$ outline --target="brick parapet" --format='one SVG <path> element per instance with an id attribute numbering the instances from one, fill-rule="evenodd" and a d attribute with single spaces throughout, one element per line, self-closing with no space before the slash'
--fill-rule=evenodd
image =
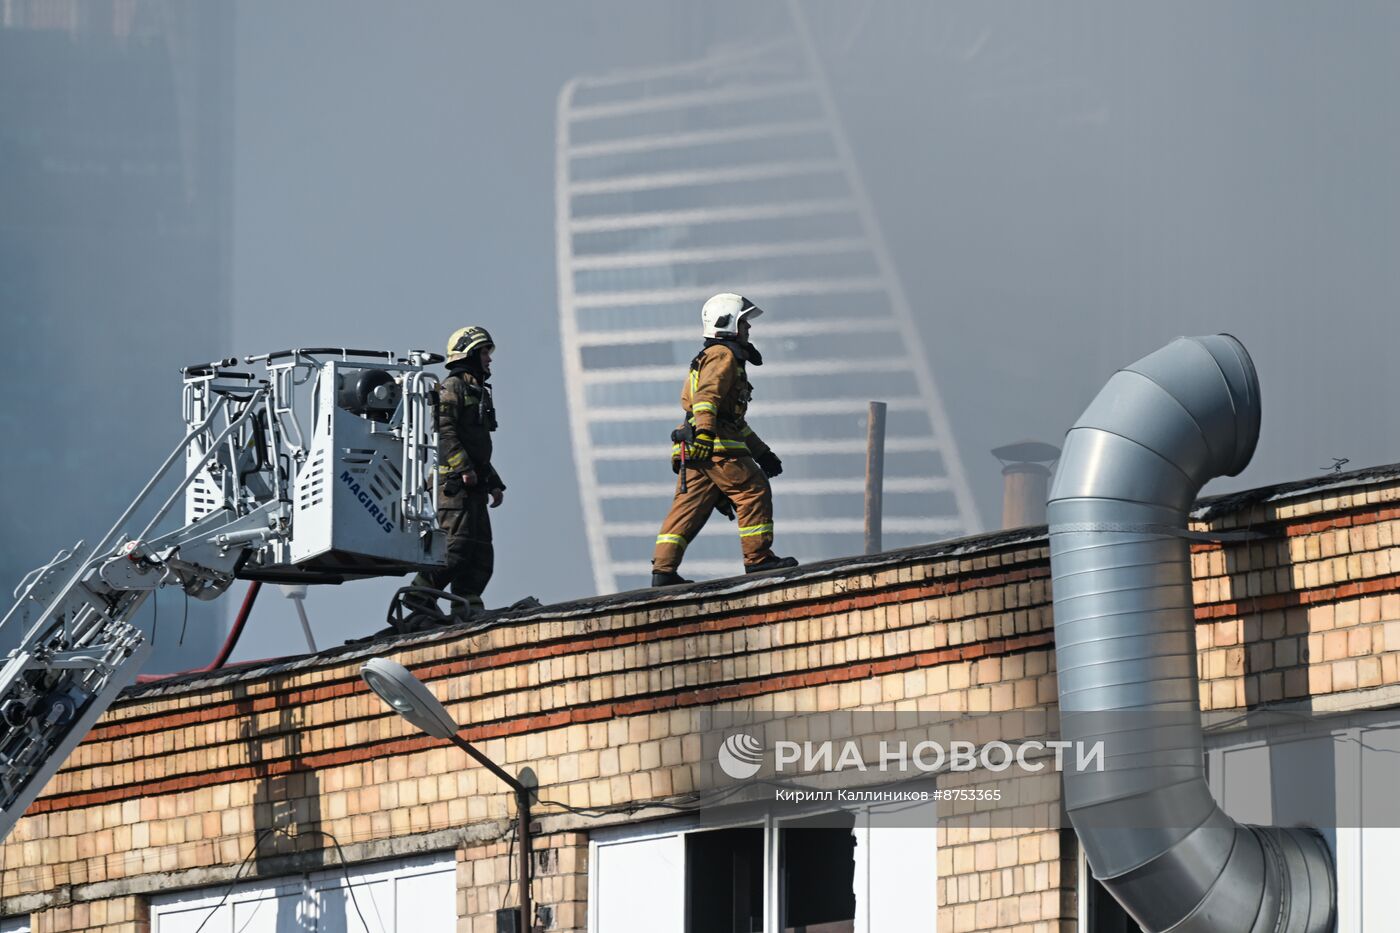
<path id="1" fill-rule="evenodd" d="M 1001 712 L 1053 708 L 1055 691 L 1048 555 L 1043 537 L 888 560 L 883 566 L 777 581 L 711 598 L 660 596 L 653 604 L 602 603 L 571 616 L 530 618 L 384 649 L 432 685 L 482 750 L 509 770 L 533 767 L 550 798 L 580 808 L 680 796 L 712 782 L 713 763 L 702 758 L 699 717 L 720 710 L 759 714 L 798 710 Z M 238 862 L 271 825 L 321 829 L 350 845 L 510 820 L 511 796 L 480 768 L 466 767 L 455 749 L 413 732 L 358 681 L 358 661 L 330 657 L 321 665 L 131 697 L 110 710 L 6 841 L 0 885 L 7 901 L 58 889 Z M 1246 506 L 1195 527 L 1263 530 L 1264 540 L 1191 546 L 1203 708 L 1220 709 L 1400 685 L 1400 482 L 1391 477 L 1352 491 L 1330 490 Z M 951 826 L 939 831 L 940 929 L 1057 929 L 1073 920 L 1075 871 L 1062 830 Z M 555 815 L 544 851 L 561 850 L 557 880 L 537 873 L 536 899 L 556 909 L 557 929 L 584 928 L 587 820 Z M 490 866 L 504 859 L 504 839 L 459 847 L 459 929 L 481 930 L 505 892 Z M 1054 825 L 1031 808 L 1051 803 L 1027 802 L 1025 826 Z M 1051 727 L 1042 717 L 1021 727 L 1027 737 Z M 301 846 L 324 847 L 324 839 L 307 834 Z"/>

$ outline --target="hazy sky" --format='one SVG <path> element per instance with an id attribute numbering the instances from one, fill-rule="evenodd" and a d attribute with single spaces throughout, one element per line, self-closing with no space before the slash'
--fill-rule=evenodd
<path id="1" fill-rule="evenodd" d="M 1000 478 L 990 447 L 1028 437 L 1057 442 L 1111 372 L 1179 334 L 1234 332 L 1253 353 L 1263 385 L 1264 431 L 1253 466 L 1217 491 L 1311 476 L 1340 456 L 1356 467 L 1398 460 L 1390 360 L 1397 338 L 1400 130 L 1400 8 L 1382 3 L 1001 4 L 912 2 L 808 4 L 838 105 L 920 326 L 985 521 L 998 517 Z M 553 148 L 556 95 L 570 76 L 669 61 L 701 36 L 740 41 L 786 8 L 720 3 L 399 3 L 250 1 L 239 4 L 235 61 L 233 347 L 238 354 L 310 344 L 438 349 L 453 328 L 484 323 L 497 338 L 498 466 L 510 489 L 496 518 L 497 572 L 486 601 L 500 606 L 530 593 L 550 601 L 589 593 L 592 587 L 569 448 L 557 326 Z M 382 606 L 397 580 L 313 591 L 307 605 L 323 645 L 382 627 Z M 239 657 L 286 653 L 301 645 L 291 608 L 270 587 Z"/>

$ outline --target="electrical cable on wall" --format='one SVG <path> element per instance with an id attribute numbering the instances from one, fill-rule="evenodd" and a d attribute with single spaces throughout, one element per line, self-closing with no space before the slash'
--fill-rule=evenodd
<path id="1" fill-rule="evenodd" d="M 256 855 L 259 848 L 266 839 L 275 835 L 282 835 L 293 841 L 304 835 L 317 835 L 328 839 L 336 850 L 347 891 L 364 930 L 370 930 L 358 903 L 348 871 L 348 865 L 339 841 L 334 834 L 319 829 L 309 830 L 295 834 L 291 833 L 284 827 L 271 827 L 261 831 L 255 839 L 253 846 L 241 862 L 236 872 L 219 901 L 196 929 L 194 933 L 201 933 L 207 924 L 225 904 L 242 878 L 243 872 Z"/>

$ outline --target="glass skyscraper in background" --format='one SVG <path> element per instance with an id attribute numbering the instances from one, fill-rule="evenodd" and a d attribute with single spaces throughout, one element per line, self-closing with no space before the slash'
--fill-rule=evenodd
<path id="1" fill-rule="evenodd" d="M 679 399 L 685 367 L 701 346 L 699 310 L 706 297 L 723 290 L 743 293 L 766 311 L 752 332 L 766 362 L 749 373 L 755 387 L 749 421 L 784 461 L 785 473 L 774 481 L 776 549 L 806 562 L 862 552 L 866 410 L 871 399 L 888 403 L 883 546 L 893 548 L 976 532 L 981 525 L 932 373 L 804 23 L 794 5 L 792 17 L 768 42 L 711 45 L 686 62 L 576 78 L 560 94 L 557 119 L 557 239 L 562 339 L 572 441 L 596 587 L 602 593 L 648 585 L 654 537 L 673 493 L 669 433 L 682 417 Z M 737 574 L 741 568 L 735 527 L 716 515 L 688 549 L 682 573 L 700 578 Z"/>
<path id="2" fill-rule="evenodd" d="M 184 434 L 180 366 L 228 355 L 230 308 L 233 11 L 230 5 L 183 0 L 0 0 L 0 314 L 5 322 L 6 370 L 0 410 L 5 452 L 0 495 L 0 575 L 7 596 L 24 575 L 79 539 L 99 539 Z M 137 621 L 149 632 L 159 623 L 148 671 L 171 670 L 209 661 L 224 636 L 228 600 L 203 604 L 171 586 L 145 607 Z M 22 633 L 0 632 L 0 652 L 10 649 Z"/>

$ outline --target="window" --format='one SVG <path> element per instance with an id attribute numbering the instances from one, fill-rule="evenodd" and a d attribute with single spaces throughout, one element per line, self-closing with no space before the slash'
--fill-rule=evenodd
<path id="1" fill-rule="evenodd" d="M 22 916 L 0 919 L 0 933 L 30 933 L 31 927 L 28 915 Z"/>
<path id="2" fill-rule="evenodd" d="M 1206 737 L 1208 779 L 1212 793 L 1228 814 L 1239 821 L 1269 825 L 1317 827 L 1332 850 L 1337 874 L 1337 929 L 1362 933 L 1394 929 L 1394 880 L 1400 869 L 1400 799 L 1395 792 L 1397 764 L 1400 759 L 1400 711 L 1386 709 L 1312 718 L 1289 714 L 1282 728 L 1265 712 L 1257 725 Z M 1091 926 L 1086 933 L 1099 933 Z"/>
<path id="3" fill-rule="evenodd" d="M 686 933 L 762 933 L 764 913 L 764 863 L 765 831 L 763 827 L 742 827 L 687 834 L 685 851 L 686 903 Z"/>
<path id="4" fill-rule="evenodd" d="M 1081 850 L 1079 858 L 1082 913 L 1079 929 L 1085 933 L 1141 933 L 1141 929 L 1101 883 L 1094 878 L 1089 865 Z"/>
<path id="5" fill-rule="evenodd" d="M 672 834 L 653 838 L 628 840 L 605 844 L 592 842 L 590 848 L 590 880 L 589 929 L 594 933 L 683 933 L 684 925 L 681 909 L 685 898 L 685 844 L 683 834 Z"/>
<path id="6" fill-rule="evenodd" d="M 456 862 L 454 854 L 440 854 L 313 873 L 234 886 L 225 900 L 226 887 L 207 888 L 154 898 L 151 905 L 151 933 L 192 933 L 203 925 L 203 933 L 280 933 L 286 929 L 319 933 L 453 933 L 456 929 Z"/>
<path id="7" fill-rule="evenodd" d="M 780 889 L 781 905 L 780 920 L 783 930 L 798 933 L 850 933 L 854 930 L 856 899 L 854 887 L 856 838 L 854 834 L 855 817 L 849 812 L 816 818 L 812 821 L 794 821 L 779 829 Z"/>
<path id="8" fill-rule="evenodd" d="M 920 931 L 930 933 L 936 929 L 937 904 L 936 891 L 936 813 L 932 804 L 923 804 L 912 808 L 906 805 L 866 809 L 858 813 L 853 831 L 856 840 L 854 882 L 856 897 L 855 933 L 884 933 L 888 931 Z"/>
<path id="9" fill-rule="evenodd" d="M 910 933 L 935 931 L 936 834 L 931 806 L 925 820 L 905 810 L 898 812 L 852 811 L 795 820 L 766 819 L 743 825 L 704 827 L 665 822 L 598 831 L 590 844 L 589 933 L 880 933 L 891 930 Z"/>

